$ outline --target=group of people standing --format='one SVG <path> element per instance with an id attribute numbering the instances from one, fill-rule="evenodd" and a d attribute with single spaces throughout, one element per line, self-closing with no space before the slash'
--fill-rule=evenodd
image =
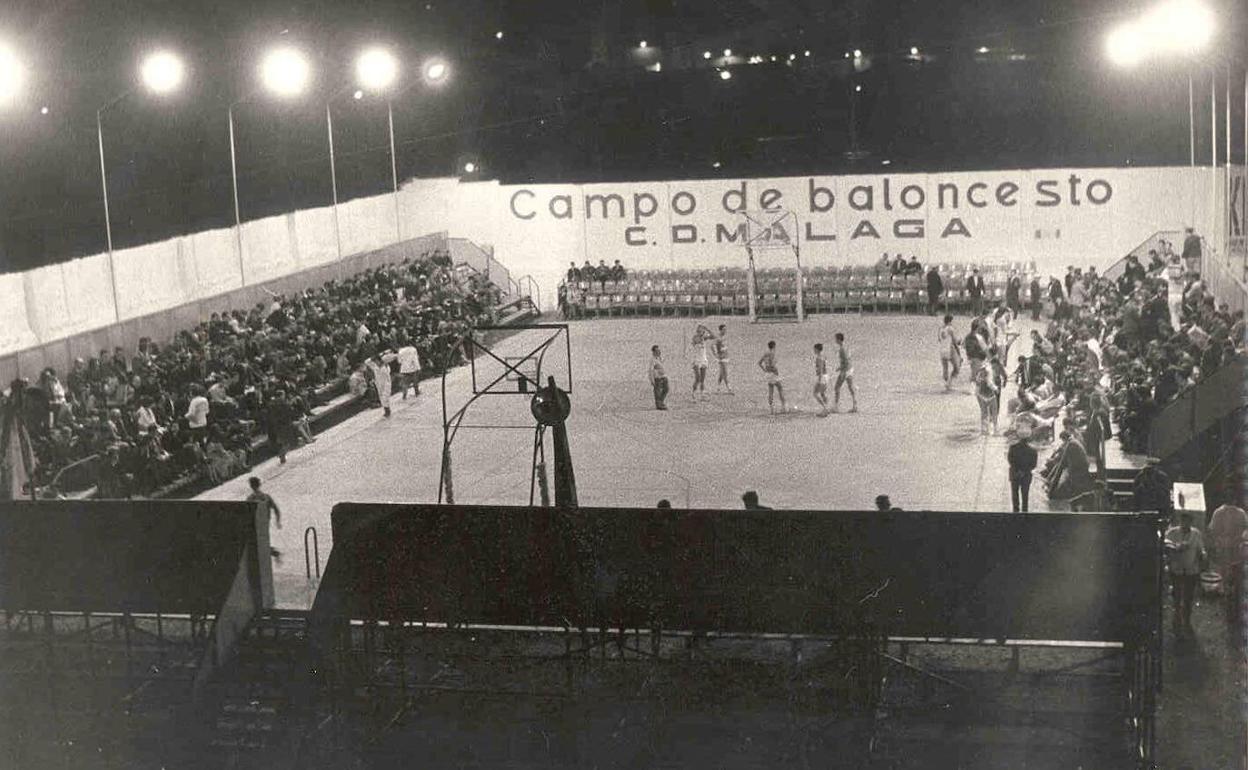
<path id="1" fill-rule="evenodd" d="M 691 338 L 692 401 L 707 400 L 706 379 L 712 357 L 719 368 L 715 392 L 733 393 L 729 380 L 728 330 L 726 324 L 720 324 L 716 333 L 702 324 L 698 324 Z M 842 387 L 847 387 L 851 398 L 850 412 L 857 412 L 856 395 L 851 358 L 842 333 L 836 333 L 837 376 L 831 406 L 827 393 L 830 378 L 823 343 L 813 345 L 814 382 L 813 395 L 820 408 L 819 417 L 838 411 Z M 777 352 L 777 343 L 771 339 L 756 365 L 762 373 L 767 385 L 767 397 L 770 414 L 777 414 L 776 400 L 779 401 L 779 414 L 790 411 L 786 398 Z M 656 410 L 667 410 L 666 400 L 670 387 L 660 347 L 653 344 L 648 370 L 648 378 L 653 391 Z"/>

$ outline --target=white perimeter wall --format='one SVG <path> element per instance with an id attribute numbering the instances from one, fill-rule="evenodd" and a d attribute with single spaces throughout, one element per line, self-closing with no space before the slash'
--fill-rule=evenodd
<path id="1" fill-rule="evenodd" d="M 342 253 L 349 256 L 438 230 L 489 245 L 515 278 L 531 274 L 542 288 L 547 305 L 569 261 L 619 259 L 633 270 L 744 265 L 743 247 L 731 241 L 741 220 L 732 209 L 781 206 L 797 213 L 803 265 L 869 264 L 885 252 L 917 255 L 922 261 L 1035 261 L 1042 272 L 1061 274 L 1068 263 L 1106 266 L 1159 229 L 1177 229 L 1190 224 L 1209 237 L 1221 232 L 1222 200 L 1213 201 L 1214 178 L 1208 168 L 1072 169 L 572 185 L 504 186 L 495 182 L 461 183 L 455 179 L 414 180 L 402 186 L 397 204 L 392 194 L 354 200 L 338 207 Z M 0 275 L 0 355 L 109 325 L 116 320 L 106 255 L 96 255 L 19 274 Z M 243 286 L 235 231 L 223 228 L 116 252 L 117 301 L 123 321 L 181 305 Z M 241 233 L 246 285 L 269 280 L 336 260 L 338 248 L 332 208 L 324 207 L 246 223 Z M 1217 191 L 1223 190 L 1222 170 L 1217 171 Z"/>
<path id="2" fill-rule="evenodd" d="M 534 275 L 548 298 L 570 261 L 620 260 L 633 269 L 666 269 L 745 264 L 744 249 L 730 240 L 741 220 L 733 211 L 744 198 L 749 209 L 780 205 L 796 213 L 804 266 L 873 263 L 884 252 L 917 255 L 921 261 L 1035 261 L 1041 271 L 1061 276 L 1068 264 L 1107 266 L 1158 230 L 1193 225 L 1212 242 L 1220 242 L 1223 170 L 1216 171 L 1217 201 L 1212 198 L 1215 175 L 1206 168 L 1145 168 L 1141 169 L 1064 169 L 699 181 L 669 181 L 582 185 L 501 185 L 495 182 L 461 183 L 452 179 L 414 181 L 403 187 L 403 225 L 414 233 L 440 229 L 490 245 L 515 276 Z M 761 257 L 779 261 L 778 253 Z"/>

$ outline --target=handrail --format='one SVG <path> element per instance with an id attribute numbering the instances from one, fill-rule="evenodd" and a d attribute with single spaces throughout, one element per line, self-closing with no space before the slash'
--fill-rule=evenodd
<path id="1" fill-rule="evenodd" d="M 1248 362 L 1248 356 L 1241 355 L 1228 362 L 1208 376 L 1183 391 L 1154 417 L 1149 427 L 1148 446 L 1150 455 L 1165 459 L 1182 448 L 1217 422 L 1243 406 L 1242 387 Z"/>
<path id="2" fill-rule="evenodd" d="M 540 287 L 531 275 L 526 274 L 516 281 L 521 293 L 528 289 L 528 294 L 521 294 L 521 296 L 527 296 L 534 298 L 535 306 L 540 313 L 542 306 Z"/>
<path id="3" fill-rule="evenodd" d="M 1161 230 L 1154 233 L 1128 252 L 1118 260 L 1102 271 L 1101 276 L 1115 281 L 1125 270 L 1125 266 L 1128 258 L 1135 255 L 1138 259 L 1147 254 L 1148 250 L 1163 239 L 1172 241 L 1182 236 L 1182 232 L 1175 230 Z"/>
<path id="4" fill-rule="evenodd" d="M 75 461 L 63 467 L 56 472 L 53 477 L 47 484 L 43 485 L 43 489 L 50 490 L 59 495 L 60 491 L 59 482 L 62 476 L 67 472 L 78 467 L 99 459 L 99 454 L 95 453 Z"/>
<path id="5" fill-rule="evenodd" d="M 319 546 L 317 532 L 315 526 L 309 526 L 305 529 L 304 536 L 305 564 L 305 569 L 308 581 L 312 579 L 313 565 L 314 563 L 316 577 L 319 581 L 321 574 L 319 558 Z M 308 546 L 309 542 L 308 537 L 310 533 L 312 548 L 310 553 Z M 314 555 L 314 561 L 311 559 Z"/>

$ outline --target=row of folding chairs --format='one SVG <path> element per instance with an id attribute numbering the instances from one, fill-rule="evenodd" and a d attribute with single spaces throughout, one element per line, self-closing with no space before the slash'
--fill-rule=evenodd
<path id="1" fill-rule="evenodd" d="M 588 294 L 607 295 L 665 292 L 709 293 L 732 290 L 747 283 L 747 275 L 742 271 L 738 274 L 709 277 L 690 274 L 685 277 L 648 278 L 641 275 L 624 281 L 578 282 L 575 289 Z M 804 272 L 806 285 L 841 287 L 854 285 L 864 287 L 886 288 L 899 283 L 926 287 L 926 277 L 917 275 L 905 276 L 893 276 L 887 273 L 876 273 L 868 269 L 849 268 L 845 269 L 815 270 Z M 760 286 L 770 282 L 793 283 L 793 271 L 760 272 L 755 274 Z M 986 285 L 1004 287 L 1010 276 L 1009 270 L 980 270 Z M 945 287 L 964 286 L 971 274 L 970 270 L 963 272 L 952 269 L 941 274 Z M 1024 286 L 1031 281 L 1032 272 L 1020 271 Z"/>
<path id="2" fill-rule="evenodd" d="M 748 313 L 749 304 L 748 291 L 725 293 L 666 293 L 586 294 L 582 302 L 568 303 L 568 314 L 574 318 L 586 317 L 743 315 Z M 850 286 L 841 288 L 808 290 L 803 292 L 803 306 L 806 313 L 863 312 L 923 312 L 929 307 L 926 292 L 914 287 L 867 288 Z M 763 290 L 757 294 L 757 311 L 768 314 L 790 311 L 797 306 L 796 290 Z M 960 288 L 946 292 L 939 303 L 940 311 L 969 309 L 973 303 L 968 293 Z M 983 305 L 989 307 L 1003 301 L 1005 291 L 1001 290 L 984 292 Z"/>

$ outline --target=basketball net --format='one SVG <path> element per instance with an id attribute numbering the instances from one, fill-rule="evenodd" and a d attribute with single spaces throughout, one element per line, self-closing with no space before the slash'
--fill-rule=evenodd
<path id="1" fill-rule="evenodd" d="M 784 209 L 744 210 L 737 212 L 741 219 L 738 228 L 746 251 L 748 268 L 749 314 L 751 322 L 764 321 L 804 321 L 804 284 L 801 269 L 797 218 L 794 212 Z"/>

